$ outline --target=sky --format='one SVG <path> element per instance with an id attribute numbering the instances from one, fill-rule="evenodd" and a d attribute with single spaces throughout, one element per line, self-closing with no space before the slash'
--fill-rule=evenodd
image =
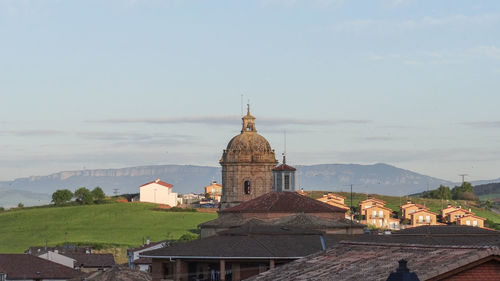
<path id="1" fill-rule="evenodd" d="M 84 169 L 117 168 L 146 165 L 181 164 L 216 166 L 228 141 L 240 131 L 242 110 L 249 101 L 258 132 L 268 139 L 278 156 L 286 149 L 288 162 L 295 165 L 332 163 L 387 164 L 455 182 L 460 180 L 459 174 L 468 174 L 466 180 L 494 179 L 500 176 L 500 1 L 334 0 L 258 0 L 254 1 L 110 0 L 0 0 L 0 180 Z"/>

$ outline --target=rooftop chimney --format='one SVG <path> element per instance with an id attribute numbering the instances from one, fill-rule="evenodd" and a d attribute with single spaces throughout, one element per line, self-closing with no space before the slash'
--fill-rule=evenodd
<path id="1" fill-rule="evenodd" d="M 160 180 L 160 178 L 157 178 L 155 181 L 155 183 L 158 183 Z"/>
<path id="2" fill-rule="evenodd" d="M 407 267 L 407 261 L 403 259 L 402 259 L 400 260 L 399 261 L 399 266 L 396 270 L 396 272 L 391 272 L 389 276 L 386 281 L 419 281 L 418 277 L 417 276 L 414 272 L 410 272 L 408 268 Z"/>

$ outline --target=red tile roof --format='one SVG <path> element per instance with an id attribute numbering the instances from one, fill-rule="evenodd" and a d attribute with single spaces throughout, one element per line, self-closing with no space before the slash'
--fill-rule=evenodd
<path id="1" fill-rule="evenodd" d="M 296 171 L 296 168 L 290 166 L 286 164 L 281 164 L 283 165 L 280 165 L 274 168 L 273 171 Z"/>
<path id="2" fill-rule="evenodd" d="M 150 184 L 155 183 L 169 188 L 173 187 L 173 185 L 163 181 L 161 181 L 158 177 L 155 181 L 149 182 L 140 186 L 139 188 Z"/>
<path id="3" fill-rule="evenodd" d="M 69 279 L 85 275 L 83 273 L 60 264 L 27 254 L 0 254 L 0 272 L 7 274 L 7 280 L 20 279 Z"/>
<path id="4" fill-rule="evenodd" d="M 324 203 L 306 196 L 303 196 L 294 192 L 271 192 L 245 202 L 239 205 L 220 211 L 223 212 L 249 213 L 272 212 L 308 213 L 339 212 L 345 213 L 346 210 L 335 206 Z"/>

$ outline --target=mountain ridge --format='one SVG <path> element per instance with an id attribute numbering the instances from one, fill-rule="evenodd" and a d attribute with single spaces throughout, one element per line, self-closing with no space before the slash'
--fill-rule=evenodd
<path id="1" fill-rule="evenodd" d="M 114 169 L 102 169 L 63 171 L 43 176 L 32 176 L 8 181 L 0 182 L 0 191 L 12 190 L 49 195 L 58 189 L 69 189 L 73 191 L 79 187 L 93 188 L 98 185 L 109 195 L 113 194 L 116 188 L 118 193 L 137 193 L 139 186 L 156 178 L 160 178 L 174 185 L 174 191 L 180 193 L 194 192 L 199 193 L 203 192 L 203 187 L 209 184 L 213 180 L 221 181 L 221 167 L 190 165 L 173 165 L 156 165 L 129 167 Z M 297 165 L 297 183 L 306 190 L 324 190 L 335 191 L 348 190 L 351 183 L 355 192 L 374 193 L 392 195 L 401 195 L 410 194 L 438 187 L 440 184 L 453 185 L 452 182 L 424 175 L 383 163 L 369 165 L 355 164 L 331 164 Z M 13 205 L 23 201 L 22 195 L 28 193 L 18 193 L 18 197 L 11 197 L 10 203 L 0 199 L 0 205 Z M 45 196 L 46 201 L 51 196 Z"/>

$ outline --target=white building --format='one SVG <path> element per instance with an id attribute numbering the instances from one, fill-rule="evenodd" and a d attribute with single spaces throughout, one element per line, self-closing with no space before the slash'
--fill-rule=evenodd
<path id="1" fill-rule="evenodd" d="M 53 251 L 55 252 L 49 251 L 37 257 L 39 257 L 56 263 L 72 268 L 74 268 L 74 263 L 75 265 L 76 260 L 71 258 L 64 255 L 59 254 L 57 250 Z"/>
<path id="2" fill-rule="evenodd" d="M 156 180 L 145 184 L 139 187 L 140 191 L 140 202 L 147 202 L 161 204 L 165 204 L 173 207 L 177 205 L 177 193 L 172 192 L 173 185 L 162 181 L 158 177 Z"/>

